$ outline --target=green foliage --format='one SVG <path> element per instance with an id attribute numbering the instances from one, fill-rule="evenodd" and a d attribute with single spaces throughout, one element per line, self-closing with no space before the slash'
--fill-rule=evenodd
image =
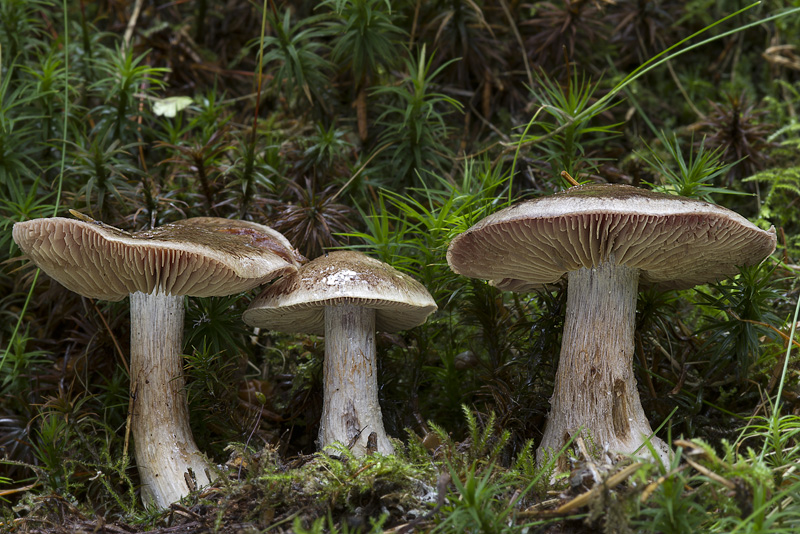
<path id="1" fill-rule="evenodd" d="M 337 534 L 362 533 L 379 534 L 385 531 L 383 525 L 387 517 L 382 515 L 379 519 L 369 518 L 369 528 L 365 529 L 363 526 L 349 527 L 347 523 L 342 523 L 340 528 L 330 514 L 326 517 L 322 517 L 315 519 L 309 528 L 305 528 L 301 519 L 297 517 L 294 519 L 292 527 L 294 532 L 298 534 Z"/>
<path id="2" fill-rule="evenodd" d="M 44 150 L 48 150 L 48 145 L 53 140 L 62 136 L 61 129 L 62 125 L 56 118 L 56 112 L 63 104 L 64 94 L 62 85 L 65 79 L 69 80 L 69 74 L 64 63 L 64 59 L 56 47 L 50 50 L 48 54 L 38 58 L 40 63 L 30 66 L 24 65 L 20 66 L 30 77 L 30 89 L 35 97 L 31 102 L 33 108 L 37 110 L 41 121 L 40 139 L 36 140 Z M 71 87 L 69 96 L 75 96 L 75 88 Z"/>
<path id="3" fill-rule="evenodd" d="M 463 468 L 470 464 L 474 470 L 475 463 L 488 464 L 496 462 L 507 445 L 510 437 L 510 432 L 506 429 L 497 434 L 497 420 L 494 413 L 490 414 L 488 420 L 484 423 L 482 428 L 474 414 L 466 405 L 462 405 L 462 412 L 467 422 L 467 450 L 448 458 L 452 463 L 451 467 Z M 446 431 L 431 421 L 430 426 L 444 444 L 451 455 L 458 448 Z"/>
<path id="4" fill-rule="evenodd" d="M 314 133 L 307 138 L 308 145 L 304 152 L 300 163 L 303 169 L 314 169 L 314 176 L 323 176 L 335 172 L 341 161 L 345 160 L 345 154 L 353 145 L 346 139 L 347 131 L 337 128 L 333 124 L 326 128 L 322 124 L 316 123 Z"/>
<path id="5" fill-rule="evenodd" d="M 391 3 L 387 0 L 325 0 L 318 7 L 326 6 L 332 9 L 337 17 L 327 23 L 329 33 L 334 36 L 331 58 L 335 64 L 352 69 L 353 77 L 359 85 L 369 82 L 381 69 L 391 68 L 399 56 L 398 43 L 403 31 L 394 24 Z"/>
<path id="6" fill-rule="evenodd" d="M 4 365 L 0 370 L 0 394 L 10 392 L 23 391 L 29 389 L 33 381 L 28 371 L 46 362 L 46 352 L 42 350 L 27 350 L 31 339 L 27 331 L 23 334 L 18 334 L 12 341 L 12 345 L 5 356 Z"/>
<path id="7" fill-rule="evenodd" d="M 153 94 L 157 89 L 165 87 L 164 76 L 168 69 L 150 66 L 145 62 L 146 53 L 135 57 L 131 47 L 124 49 L 106 50 L 104 57 L 99 58 L 95 64 L 100 74 L 97 80 L 89 86 L 89 90 L 101 96 L 101 104 L 91 111 L 97 120 L 96 130 L 104 133 L 111 128 L 113 132 L 113 139 L 121 143 L 132 142 L 138 138 L 137 130 L 141 127 L 137 117 L 138 106 L 137 93 Z"/>
<path id="8" fill-rule="evenodd" d="M 786 244 L 788 248 L 787 253 L 795 256 L 800 250 L 800 243 L 796 229 L 800 228 L 800 216 L 796 206 L 800 200 L 800 166 L 787 166 L 789 167 L 767 169 L 743 180 L 745 182 L 754 182 L 768 186 L 760 206 L 758 216 L 760 226 L 768 228 L 773 224 L 784 229 L 787 240 Z"/>
<path id="9" fill-rule="evenodd" d="M 440 141 L 448 138 L 450 128 L 445 121 L 445 116 L 454 110 L 461 111 L 463 106 L 460 102 L 442 93 L 434 91 L 433 80 L 440 74 L 447 64 L 442 65 L 432 71 L 433 56 L 428 57 L 424 45 L 417 56 L 405 60 L 407 74 L 402 84 L 381 86 L 372 90 L 373 95 L 386 98 L 382 105 L 382 112 L 376 121 L 383 129 L 380 138 L 381 147 L 387 147 L 390 151 L 389 159 L 382 170 L 384 175 L 393 176 L 392 182 L 399 187 L 408 187 L 415 183 L 415 177 L 429 170 L 445 171 L 452 150 Z"/>
<path id="10" fill-rule="evenodd" d="M 69 162 L 65 169 L 66 177 L 75 179 L 76 183 L 82 184 L 81 188 L 75 192 L 72 202 L 76 207 L 85 209 L 91 217 L 97 220 L 110 220 L 119 216 L 111 211 L 112 206 L 127 212 L 134 192 L 131 180 L 142 173 L 132 160 L 131 151 L 136 147 L 136 143 L 121 145 L 119 140 L 113 140 L 109 130 L 101 134 L 96 133 L 89 139 L 81 139 L 79 143 L 68 142 L 70 149 Z M 115 202 L 110 202 L 111 197 Z"/>
<path id="11" fill-rule="evenodd" d="M 255 142 L 248 139 L 240 139 L 234 144 L 231 167 L 228 172 L 231 179 L 227 182 L 227 187 L 235 192 L 237 198 L 236 202 L 239 207 L 239 217 L 244 218 L 249 212 L 252 204 L 259 194 L 265 191 L 270 191 L 274 189 L 273 178 L 278 174 L 278 170 L 269 163 L 265 156 L 272 148 L 269 144 L 265 145 L 260 142 Z"/>
<path id="12" fill-rule="evenodd" d="M 292 11 L 287 9 L 281 18 L 277 13 L 268 12 L 266 16 L 269 24 L 276 34 L 265 37 L 260 45 L 264 51 L 262 63 L 273 76 L 272 87 L 284 97 L 290 106 L 300 106 L 302 101 L 317 106 L 324 106 L 325 89 L 328 85 L 327 74 L 331 69 L 331 63 L 322 55 L 327 47 L 318 40 L 325 35 L 325 30 L 316 24 L 322 20 L 322 16 L 314 16 L 292 23 Z"/>
<path id="13" fill-rule="evenodd" d="M 560 175 L 561 171 L 567 171 L 570 175 L 578 177 L 582 173 L 590 174 L 597 171 L 601 160 L 593 153 L 592 148 L 606 143 L 617 134 L 615 130 L 620 124 L 592 124 L 593 120 L 614 106 L 609 99 L 602 105 L 593 105 L 596 100 L 594 95 L 600 84 L 592 82 L 586 75 L 579 77 L 576 71 L 567 81 L 564 86 L 542 74 L 537 77 L 538 88 L 531 88 L 532 96 L 537 107 L 537 111 L 526 127 L 519 140 L 520 146 L 530 142 L 532 136 L 541 137 L 538 144 L 543 153 L 543 163 L 548 166 L 553 179 Z M 537 118 L 543 113 L 543 118 Z"/>
<path id="14" fill-rule="evenodd" d="M 428 186 L 428 180 L 423 180 L 421 187 L 411 189 L 404 194 L 385 189 L 380 190 L 377 204 L 373 204 L 367 212 L 362 211 L 367 231 L 347 234 L 365 241 L 367 249 L 381 260 L 418 277 L 438 302 L 445 302 L 452 291 L 457 291 L 457 276 L 446 268 L 446 249 L 451 239 L 487 215 L 506 206 L 504 195 L 507 178 L 497 167 L 493 168 L 488 160 L 467 161 L 461 170 L 461 181 L 453 181 L 434 173 L 427 174 L 433 183 Z"/>
<path id="15" fill-rule="evenodd" d="M 384 531 L 408 524 L 420 531 L 539 532 L 559 528 L 629 528 L 642 532 L 794 532 L 798 524 L 796 351 L 790 349 L 798 251 L 797 84 L 791 69 L 798 17 L 772 0 L 706 28 L 739 8 L 730 2 L 575 2 L 522 4 L 456 0 L 394 3 L 383 0 L 330 0 L 320 3 L 180 2 L 133 16 L 127 4 L 0 0 L 0 318 L 0 477 L 5 499 L 0 528 L 35 530 L 50 522 L 77 531 L 105 523 L 138 523 L 141 529 L 181 528 L 192 522 L 204 528 L 312 532 Z M 396 455 L 356 458 L 343 446 L 331 455 L 312 454 L 321 404 L 321 338 L 247 329 L 240 320 L 247 296 L 187 300 L 185 346 L 192 427 L 215 464 L 231 453 L 217 483 L 168 512 L 142 511 L 126 436 L 129 398 L 125 359 L 128 335 L 126 303 L 101 306 L 71 294 L 26 263 L 10 236 L 14 222 L 64 212 L 73 207 L 129 231 L 194 216 L 213 215 L 270 223 L 310 258 L 336 247 L 358 247 L 421 280 L 440 306 L 426 324 L 406 332 L 378 334 L 380 401 L 389 430 L 410 429 Z M 672 431 L 695 439 L 662 471 L 644 465 L 614 489 L 603 487 L 567 518 L 552 511 L 586 489 L 555 471 L 553 458 L 534 458 L 552 389 L 565 301 L 564 288 L 518 296 L 451 272 L 445 254 L 451 239 L 489 214 L 522 198 L 552 191 L 562 169 L 584 180 L 651 184 L 663 191 L 709 200 L 732 165 L 745 155 L 755 175 L 727 182 L 731 191 L 751 190 L 754 200 L 720 194 L 719 202 L 783 230 L 785 262 L 746 269 L 737 278 L 690 293 L 640 294 L 635 358 L 645 408 L 652 417 L 672 416 Z M 154 106 L 176 96 L 192 102 L 169 118 Z M 687 147 L 682 131 L 709 130 L 704 140 Z M 757 404 L 770 410 L 742 429 Z"/>
<path id="16" fill-rule="evenodd" d="M 674 474 L 680 463 L 680 448 L 669 468 L 670 476 L 666 476 L 652 496 L 652 505 L 645 508 L 641 511 L 640 521 L 635 522 L 643 532 L 661 532 L 675 534 L 697 531 L 706 520 L 708 513 L 702 503 L 694 499 L 686 498 L 684 487 L 686 481 L 684 477 Z"/>
<path id="17" fill-rule="evenodd" d="M 781 323 L 774 314 L 772 304 L 778 296 L 771 284 L 771 278 L 775 267 L 767 261 L 759 265 L 741 268 L 739 276 L 729 281 L 719 283 L 714 285 L 715 294 L 698 290 L 697 293 L 712 311 L 707 325 L 698 331 L 708 333 L 704 347 L 712 362 L 710 372 L 717 376 L 732 369 L 738 380 L 744 380 L 753 362 L 757 361 L 762 351 L 762 336 L 772 338 L 776 333 L 764 325 Z"/>
<path id="18" fill-rule="evenodd" d="M 51 193 L 41 186 L 40 180 L 36 178 L 26 192 L 23 180 L 16 180 L 9 182 L 7 197 L 0 199 L 0 231 L 0 251 L 11 251 L 17 248 L 11 239 L 10 229 L 14 222 L 28 220 L 51 215 L 55 210 L 55 206 L 49 202 L 53 199 Z"/>
<path id="19" fill-rule="evenodd" d="M 184 339 L 184 347 L 189 348 L 197 348 L 204 340 L 208 343 L 210 352 L 225 354 L 228 358 L 247 352 L 246 340 L 249 330 L 247 326 L 239 318 L 242 308 L 241 294 L 221 297 L 192 298 L 186 299 L 185 312 L 186 335 Z"/>
<path id="20" fill-rule="evenodd" d="M 723 179 L 735 163 L 722 163 L 720 159 L 722 155 L 720 149 L 708 151 L 702 141 L 696 151 L 692 145 L 689 150 L 688 159 L 684 156 L 677 135 L 673 134 L 671 139 L 663 132 L 657 137 L 670 159 L 665 161 L 653 147 L 647 146 L 650 155 L 641 156 L 661 179 L 661 184 L 650 184 L 654 190 L 691 198 L 699 199 L 713 203 L 711 195 L 715 193 L 737 194 L 729 189 L 713 186 L 714 182 Z"/>
<path id="21" fill-rule="evenodd" d="M 45 29 L 41 19 L 38 15 L 38 10 L 54 10 L 54 3 L 47 0 L 7 0 L 0 3 L 0 46 L 12 61 L 16 61 L 19 56 L 24 60 L 37 51 L 37 47 L 32 45 L 38 44 L 45 33 Z"/>
<path id="22" fill-rule="evenodd" d="M 506 504 L 498 497 L 506 491 L 510 485 L 491 481 L 493 470 L 490 465 L 481 475 L 476 472 L 476 466 L 474 463 L 466 473 L 464 482 L 459 477 L 459 473 L 451 469 L 450 473 L 457 494 L 450 499 L 451 505 L 445 507 L 444 511 L 445 519 L 435 527 L 434 532 L 476 532 L 491 534 L 513 532 L 517 530 L 513 525 L 514 500 Z"/>
<path id="23" fill-rule="evenodd" d="M 34 179 L 36 175 L 37 165 L 34 158 L 36 148 L 34 142 L 38 134 L 35 123 L 39 116 L 37 112 L 27 106 L 35 100 L 35 95 L 29 93 L 29 87 L 23 84 L 12 85 L 14 69 L 10 67 L 0 76 L 0 185 L 6 190 L 25 178 Z"/>

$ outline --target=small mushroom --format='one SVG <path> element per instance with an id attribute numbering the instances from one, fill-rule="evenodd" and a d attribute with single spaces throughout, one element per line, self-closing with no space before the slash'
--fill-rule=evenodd
<path id="1" fill-rule="evenodd" d="M 249 325 L 290 333 L 325 334 L 324 401 L 318 441 L 321 450 L 337 440 L 350 447 L 355 455 L 363 455 L 368 451 L 368 437 L 375 432 L 378 453 L 391 454 L 393 449 L 384 429 L 378 397 L 375 345 L 375 329 L 390 332 L 408 329 L 423 323 L 437 307 L 427 290 L 415 280 L 384 263 L 355 251 L 335 251 L 314 260 L 301 267 L 295 275 L 285 277 L 265 289 L 243 314 L 243 320 Z"/>
<path id="2" fill-rule="evenodd" d="M 130 295 L 131 334 L 131 355 L 130 374 L 133 411 L 131 427 L 144 502 L 162 508 L 188 494 L 191 489 L 211 483 L 207 460 L 197 448 L 190 430 L 181 356 L 184 312 L 184 296 L 221 296 L 245 291 L 296 269 L 299 264 L 297 254 L 283 235 L 268 227 L 245 221 L 200 217 L 165 225 L 150 231 L 131 233 L 91 220 L 77 220 L 57 217 L 26 221 L 14 224 L 13 238 L 27 256 L 48 275 L 72 291 L 87 297 L 116 301 Z"/>
<path id="3" fill-rule="evenodd" d="M 487 279 L 502 290 L 526 291 L 555 283 L 566 275 L 568 282 L 567 309 L 550 415 L 537 456 L 558 451 L 579 428 L 588 431 L 597 444 L 618 453 L 634 453 L 652 431 L 641 404 L 632 368 L 636 303 L 639 284 L 667 289 L 686 288 L 736 274 L 739 266 L 757 264 L 776 249 L 775 230 L 763 231 L 733 211 L 709 203 L 620 185 L 589 185 L 570 188 L 554 195 L 520 203 L 483 219 L 451 242 L 446 256 L 452 271 L 471 277 Z M 655 436 L 650 440 L 663 460 L 669 458 L 669 447 Z"/>

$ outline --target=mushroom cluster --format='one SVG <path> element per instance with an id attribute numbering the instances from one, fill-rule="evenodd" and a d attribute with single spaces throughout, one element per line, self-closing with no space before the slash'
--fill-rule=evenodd
<path id="1" fill-rule="evenodd" d="M 578 430 L 588 431 L 596 443 L 618 453 L 634 453 L 648 437 L 663 460 L 669 457 L 668 445 L 654 436 L 639 399 L 632 363 L 637 292 L 640 286 L 653 286 L 665 289 L 686 288 L 736 274 L 739 266 L 757 264 L 776 249 L 775 230 L 763 231 L 733 211 L 712 204 L 626 186 L 605 184 L 574 187 L 551 196 L 523 202 L 490 215 L 451 241 L 446 256 L 452 271 L 471 277 L 486 279 L 502 290 L 528 291 L 567 279 L 567 306 L 562 343 L 550 413 L 537 456 L 558 451 Z"/>
<path id="2" fill-rule="evenodd" d="M 31 220 L 14 224 L 13 238 L 25 254 L 48 275 L 72 291 L 87 297 L 116 301 L 130 296 L 131 335 L 130 376 L 133 409 L 131 427 L 144 502 L 162 508 L 188 494 L 191 489 L 208 485 L 212 478 L 207 461 L 196 445 L 190 430 L 181 356 L 184 316 L 184 296 L 223 296 L 245 291 L 296 270 L 301 258 L 284 236 L 268 227 L 252 222 L 203 217 L 184 220 L 148 231 L 129 233 L 96 221 L 55 217 Z"/>
<path id="3" fill-rule="evenodd" d="M 354 251 L 333 251 L 307 263 L 280 233 L 257 223 L 202 217 L 169 224 L 147 232 L 129 233 L 92 220 L 40 219 L 15 224 L 12 236 L 26 255 L 52 278 L 83 296 L 115 301 L 130 296 L 132 430 L 144 501 L 162 508 L 212 481 L 209 465 L 191 437 L 182 370 L 183 296 L 228 296 L 274 280 L 251 304 L 241 317 L 248 325 L 290 333 L 325 335 L 324 395 L 318 445 L 323 450 L 340 441 L 358 456 L 372 452 L 393 453 L 393 447 L 384 428 L 378 396 L 375 331 L 393 332 L 421 325 L 438 307 L 426 289 L 414 279 L 375 259 Z M 636 301 L 639 287 L 686 288 L 736 274 L 738 267 L 758 263 L 776 248 L 775 230 L 763 231 L 736 213 L 713 204 L 619 185 L 577 186 L 551 196 L 523 202 L 493 214 L 452 240 L 446 261 L 457 274 L 489 280 L 501 290 L 529 291 L 566 279 L 568 295 L 562 344 L 550 412 L 538 453 L 539 459 L 556 451 L 579 432 L 588 432 L 596 443 L 618 453 L 635 453 L 648 438 L 660 458 L 669 459 L 669 447 L 653 434 L 640 400 L 632 365 Z"/>

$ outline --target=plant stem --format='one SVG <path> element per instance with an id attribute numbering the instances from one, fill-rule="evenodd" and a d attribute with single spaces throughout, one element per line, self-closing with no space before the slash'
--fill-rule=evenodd
<path id="1" fill-rule="evenodd" d="M 639 270 L 631 267 L 606 262 L 592 268 L 583 268 L 569 272 L 567 306 L 561 351 L 549 417 L 539 451 L 540 459 L 545 451 L 552 453 L 558 450 L 576 433 L 586 432 L 596 446 L 618 453 L 633 453 L 653 432 L 642 408 L 632 364 Z M 654 437 L 650 440 L 664 460 L 669 458 L 668 447 L 659 439 Z M 565 457 L 558 464 L 559 470 L 568 470 Z"/>
<path id="2" fill-rule="evenodd" d="M 387 455 L 395 452 L 384 430 L 378 396 L 376 359 L 375 354 L 375 310 L 353 305 L 325 306 L 325 357 L 323 370 L 324 382 L 324 403 L 320 426 L 318 446 L 321 450 L 335 441 L 343 442 L 357 456 L 363 456 L 367 451 L 366 444 L 371 433 L 377 433 L 377 451 Z"/>
<path id="3" fill-rule="evenodd" d="M 151 294 L 137 292 L 130 295 L 131 330 L 131 394 L 133 398 L 132 434 L 134 439 L 136 459 L 142 485 L 142 498 L 145 503 L 164 508 L 188 494 L 190 490 L 210 484 L 209 464 L 195 444 L 189 425 L 188 403 L 185 395 L 181 349 L 184 313 L 183 296 L 166 295 L 157 291 Z"/>

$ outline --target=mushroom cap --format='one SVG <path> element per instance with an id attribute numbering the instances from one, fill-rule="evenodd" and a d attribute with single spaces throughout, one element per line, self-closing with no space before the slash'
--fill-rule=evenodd
<path id="1" fill-rule="evenodd" d="M 350 304 L 376 309 L 376 328 L 381 331 L 392 332 L 411 328 L 424 323 L 428 316 L 437 309 L 437 305 L 424 286 L 409 276 L 378 260 L 354 251 L 335 251 L 319 257 L 299 268 L 296 273 L 277 281 L 265 289 L 244 312 L 242 318 L 249 325 L 290 333 L 324 334 L 324 306 Z"/>
<path id="2" fill-rule="evenodd" d="M 738 273 L 737 267 L 758 263 L 776 249 L 775 228 L 764 231 L 733 211 L 707 202 L 649 191 L 629 186 L 603 184 L 578 186 L 553 195 L 519 203 L 488 216 L 454 239 L 448 248 L 447 259 L 452 271 L 466 276 L 491 280 L 494 285 L 503 290 L 527 291 L 557 282 L 566 272 L 610 262 L 640 269 L 640 282 L 646 286 L 656 286 L 663 289 L 679 289 L 717 280 Z"/>
<path id="3" fill-rule="evenodd" d="M 251 222 L 210 217 L 191 218 L 162 226 L 149 231 L 130 233 L 96 221 L 56 217 L 37 219 L 16 223 L 13 228 L 13 238 L 25 254 L 48 275 L 69 289 L 84 296 L 118 302 L 133 292 L 151 293 L 157 290 L 171 295 L 208 296 L 229 295 L 250 289 L 297 268 L 299 256 L 282 234 L 266 226 Z"/>

